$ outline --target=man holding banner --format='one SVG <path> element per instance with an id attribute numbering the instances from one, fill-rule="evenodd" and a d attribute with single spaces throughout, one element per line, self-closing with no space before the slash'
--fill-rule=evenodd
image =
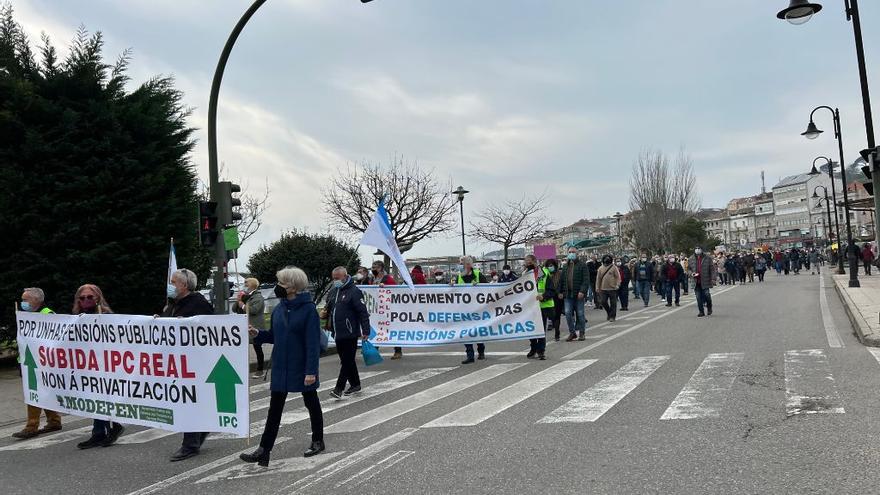
<path id="1" fill-rule="evenodd" d="M 457 285 L 477 285 L 481 283 L 487 283 L 488 279 L 478 270 L 473 268 L 474 258 L 470 256 L 464 256 L 459 259 L 461 259 L 461 264 L 459 268 L 459 274 L 456 280 Z M 470 364 L 475 362 L 474 357 L 474 348 L 473 344 L 465 344 L 466 358 L 461 364 Z M 477 359 L 481 360 L 485 359 L 485 344 L 480 341 L 477 345 Z"/>

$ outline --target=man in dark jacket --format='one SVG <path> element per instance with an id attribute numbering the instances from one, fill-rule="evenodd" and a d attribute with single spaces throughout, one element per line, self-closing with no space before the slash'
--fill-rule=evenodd
<path id="1" fill-rule="evenodd" d="M 675 306 L 680 306 L 680 282 L 684 277 L 684 270 L 682 265 L 677 261 L 674 256 L 670 255 L 661 270 L 661 278 L 664 284 L 665 297 L 667 302 L 666 307 L 672 306 L 672 296 L 674 290 L 675 298 Z"/>
<path id="2" fill-rule="evenodd" d="M 518 277 L 518 275 L 512 271 L 510 265 L 504 265 L 502 269 L 502 273 L 499 277 L 499 283 L 509 283 L 515 281 Z"/>
<path id="3" fill-rule="evenodd" d="M 329 320 L 329 324 L 333 333 L 341 365 L 336 385 L 330 395 L 337 399 L 362 392 L 356 361 L 358 338 L 368 338 L 370 334 L 370 317 L 369 312 L 364 303 L 362 291 L 354 284 L 345 267 L 339 266 L 333 270 L 332 275 L 334 287 L 328 292 L 326 305 L 324 309 Z M 345 390 L 346 381 L 350 384 L 349 390 Z"/>
<path id="4" fill-rule="evenodd" d="M 640 259 L 634 266 L 632 276 L 636 283 L 636 290 L 643 302 L 646 308 L 649 304 L 650 294 L 655 270 L 653 262 L 649 260 L 646 253 L 642 253 Z"/>
<path id="5" fill-rule="evenodd" d="M 620 311 L 628 311 L 629 295 L 629 288 L 632 278 L 632 274 L 629 267 L 629 258 L 625 256 L 623 258 L 614 260 L 619 272 L 620 286 L 617 295 L 620 305 Z"/>
<path id="6" fill-rule="evenodd" d="M 698 311 L 698 317 L 703 317 L 707 315 L 704 312 L 704 306 L 711 317 L 713 308 L 710 290 L 714 286 L 717 276 L 717 272 L 713 261 L 710 256 L 705 255 L 700 247 L 694 249 L 695 254 L 689 260 L 689 270 L 694 281 L 694 289 L 697 301 Z"/>
<path id="7" fill-rule="evenodd" d="M 570 342 L 576 339 L 585 340 L 586 319 L 585 314 L 585 298 L 589 291 L 590 278 L 588 267 L 578 259 L 576 248 L 572 247 L 568 250 L 566 263 L 562 270 L 558 298 L 562 300 L 564 307 L 564 312 L 569 332 L 566 342 Z M 576 314 L 577 320 L 573 319 Z"/>
<path id="8" fill-rule="evenodd" d="M 177 317 L 182 318 L 203 315 L 210 315 L 214 314 L 214 309 L 201 293 L 195 292 L 198 282 L 195 273 L 187 269 L 180 269 L 172 274 L 168 292 L 169 302 L 164 309 L 161 317 Z M 184 460 L 199 454 L 200 449 L 209 433 L 206 432 L 188 432 L 183 435 L 182 447 L 169 458 L 173 462 Z"/>
<path id="9" fill-rule="evenodd" d="M 599 299 L 596 295 L 596 283 L 597 273 L 600 266 L 600 263 L 596 254 L 593 254 L 587 264 L 586 262 L 589 276 L 589 280 L 587 300 L 592 302 L 594 306 L 594 309 L 599 309 Z"/>

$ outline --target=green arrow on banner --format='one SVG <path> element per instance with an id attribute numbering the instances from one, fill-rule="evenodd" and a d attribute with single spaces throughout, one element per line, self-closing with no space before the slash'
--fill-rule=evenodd
<path id="1" fill-rule="evenodd" d="M 218 413 L 237 413 L 236 392 L 236 386 L 243 383 L 241 379 L 225 355 L 221 355 L 205 382 L 215 384 L 215 393 Z"/>
<path id="2" fill-rule="evenodd" d="M 38 387 L 36 373 L 36 369 L 37 365 L 29 347 L 26 347 L 25 354 L 25 358 L 23 363 L 28 369 L 28 386 L 29 390 L 36 391 Z"/>

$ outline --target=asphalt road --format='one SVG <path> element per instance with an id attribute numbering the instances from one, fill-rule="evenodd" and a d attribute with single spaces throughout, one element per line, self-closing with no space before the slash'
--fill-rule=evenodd
<path id="1" fill-rule="evenodd" d="M 362 493 L 592 493 L 880 493 L 877 409 L 880 405 L 880 360 L 858 343 L 828 280 L 827 307 L 820 300 L 820 277 L 807 275 L 780 277 L 770 274 L 764 284 L 714 288 L 715 315 L 697 319 L 692 295 L 670 309 L 655 298 L 646 310 L 637 299 L 613 324 L 606 324 L 603 311 L 591 310 L 587 342 L 549 343 L 547 361 L 526 360 L 524 343 L 489 345 L 489 359 L 462 367 L 460 346 L 408 352 L 403 359 L 367 368 L 363 397 L 337 402 L 322 392 L 328 452 L 306 461 L 301 455 L 308 442 L 308 420 L 303 420 L 301 399 L 293 396 L 287 405 L 288 414 L 268 469 L 242 464 L 236 457 L 249 446 L 241 439 L 209 439 L 199 457 L 173 464 L 166 459 L 179 445 L 180 435 L 159 436 L 131 426 L 119 445 L 78 452 L 74 443 L 88 436 L 88 421 L 68 421 L 63 432 L 23 442 L 12 441 L 7 430 L 0 441 L 2 493 L 133 494 Z M 338 370 L 338 357 L 322 359 L 321 375 L 327 385 Z M 264 404 L 253 402 L 253 430 L 260 432 L 267 410 Z M 268 395 L 259 382 L 252 380 L 252 402 Z"/>

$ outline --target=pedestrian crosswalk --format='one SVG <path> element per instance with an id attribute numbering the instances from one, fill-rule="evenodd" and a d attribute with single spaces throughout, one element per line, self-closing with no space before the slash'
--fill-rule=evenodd
<path id="1" fill-rule="evenodd" d="M 522 404 L 539 405 L 528 421 L 546 427 L 599 422 L 625 408 L 665 424 L 690 420 L 710 420 L 736 414 L 732 409 L 745 407 L 741 396 L 734 402 L 734 388 L 748 357 L 744 352 L 710 353 L 699 362 L 678 363 L 673 355 L 642 356 L 615 363 L 607 359 L 572 359 L 555 362 L 498 362 L 484 366 L 456 366 L 427 368 L 400 374 L 390 370 L 368 370 L 361 373 L 364 383 L 362 392 L 339 401 L 323 396 L 322 406 L 326 419 L 325 433 L 329 435 L 358 432 L 381 427 L 420 410 L 418 424 L 410 426 L 426 429 L 474 427 L 504 415 Z M 776 358 L 784 362 L 784 376 L 777 375 L 778 410 L 789 416 L 825 413 L 845 414 L 844 401 L 837 389 L 828 352 L 823 349 L 781 351 Z M 87 438 L 91 426 L 82 426 L 32 440 L 1 445 L 0 451 L 31 450 Z M 161 439 L 175 434 L 164 430 L 142 429 L 124 434 L 117 442 L 122 445 L 141 444 Z M 299 394 L 293 394 L 281 420 L 282 427 L 308 420 L 308 412 L 299 402 Z M 268 408 L 268 387 L 264 382 L 251 385 L 251 412 L 255 413 Z M 373 402 L 350 415 L 334 416 L 333 411 L 354 406 L 365 401 Z M 261 433 L 265 420 L 254 413 L 250 430 L 253 437 Z M 214 442 L 234 439 L 225 435 L 213 435 L 208 438 Z M 469 393 L 470 401 L 463 403 L 460 394 L 471 389 L 478 391 Z M 662 401 L 666 411 L 644 406 L 655 403 Z M 334 386 L 328 379 L 321 388 L 322 394 Z M 523 421 L 520 414 L 514 421 Z"/>

